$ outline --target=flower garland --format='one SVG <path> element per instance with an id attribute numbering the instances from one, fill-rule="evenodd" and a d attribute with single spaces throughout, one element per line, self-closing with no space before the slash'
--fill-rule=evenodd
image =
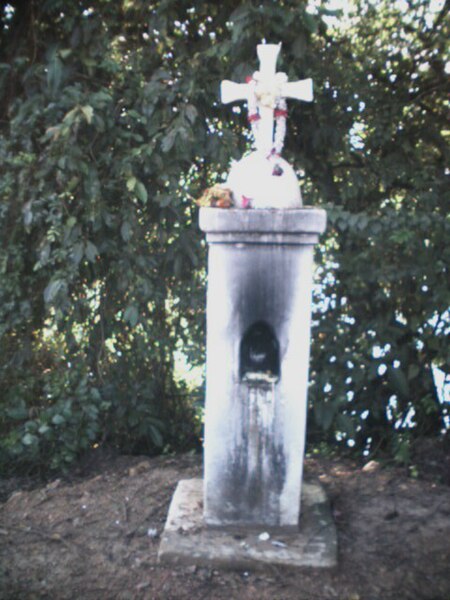
<path id="1" fill-rule="evenodd" d="M 286 100 L 279 96 L 275 96 L 269 92 L 258 92 L 257 86 L 258 80 L 258 73 L 254 73 L 253 77 L 247 77 L 246 81 L 250 88 L 247 104 L 248 108 L 248 121 L 250 125 L 255 142 L 257 142 L 259 129 L 258 124 L 260 117 L 258 106 L 259 103 L 274 108 L 275 124 L 275 132 L 273 144 L 269 156 L 272 155 L 280 156 L 283 148 L 286 131 L 287 107 Z"/>

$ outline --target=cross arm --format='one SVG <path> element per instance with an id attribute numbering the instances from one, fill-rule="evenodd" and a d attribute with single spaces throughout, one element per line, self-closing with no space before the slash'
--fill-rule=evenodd
<path id="1" fill-rule="evenodd" d="M 246 83 L 236 83 L 228 80 L 224 80 L 221 84 L 221 99 L 222 103 L 226 104 L 232 102 L 240 100 L 247 100 L 249 95 L 249 85 Z"/>
<path id="2" fill-rule="evenodd" d="M 313 101 L 313 83 L 311 78 L 296 82 L 286 82 L 282 84 L 281 93 L 281 97 L 292 98 L 309 102 Z"/>

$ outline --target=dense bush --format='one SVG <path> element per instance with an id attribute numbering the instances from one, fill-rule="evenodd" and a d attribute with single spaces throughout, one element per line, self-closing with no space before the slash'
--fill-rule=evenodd
<path id="1" fill-rule="evenodd" d="M 175 352 L 183 350 L 192 365 L 203 364 L 205 252 L 192 199 L 224 173 L 230 160 L 245 150 L 245 116 L 220 106 L 217 89 L 222 78 L 241 80 L 255 68 L 255 46 L 262 39 L 284 42 L 279 68 L 293 78 L 311 76 L 315 83 L 315 103 L 291 107 L 286 154 L 299 168 L 306 202 L 327 207 L 330 227 L 317 256 L 319 265 L 312 364 L 311 441 L 352 443 L 358 451 L 385 448 L 403 457 L 414 435 L 435 435 L 443 428 L 446 409 L 438 398 L 431 367 L 449 368 L 444 340 L 448 302 L 448 228 L 444 191 L 445 161 L 445 11 L 433 13 L 426 3 L 410 0 L 408 12 L 387 2 L 362 2 L 345 28 L 339 27 L 339 15 L 292 0 L 203 2 L 123 0 L 119 1 L 15 0 L 0 4 L 0 343 L 0 463 L 5 470 L 30 466 L 61 468 L 94 444 L 105 440 L 125 450 L 150 452 L 191 447 L 199 435 L 197 395 L 174 375 Z"/>

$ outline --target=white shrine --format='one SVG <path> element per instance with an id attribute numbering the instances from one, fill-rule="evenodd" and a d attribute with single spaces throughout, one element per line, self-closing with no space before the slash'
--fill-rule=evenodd
<path id="1" fill-rule="evenodd" d="M 324 492 L 317 482 L 303 482 L 303 456 L 305 447 L 313 261 L 313 249 L 326 225 L 326 213 L 323 209 L 302 207 L 299 185 L 292 167 L 281 158 L 287 98 L 312 101 L 312 80 L 288 83 L 286 75 L 275 70 L 280 45 L 258 45 L 260 68 L 246 84 L 222 82 L 222 98 L 224 102 L 246 99 L 257 150 L 232 166 L 226 185 L 231 188 L 236 208 L 200 208 L 200 228 L 205 232 L 208 246 L 207 331 L 204 478 L 180 481 L 174 495 L 160 545 L 159 559 L 165 563 L 251 568 L 262 563 L 297 566 L 334 566 L 336 562 L 336 533 Z"/>

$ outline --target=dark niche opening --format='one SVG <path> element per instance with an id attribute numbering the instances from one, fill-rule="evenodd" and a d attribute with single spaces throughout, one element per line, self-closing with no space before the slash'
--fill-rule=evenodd
<path id="1" fill-rule="evenodd" d="M 280 371 L 279 343 L 271 327 L 265 321 L 258 321 L 250 326 L 245 333 L 241 341 L 240 348 L 240 379 L 247 381 L 275 381 L 279 379 Z"/>

